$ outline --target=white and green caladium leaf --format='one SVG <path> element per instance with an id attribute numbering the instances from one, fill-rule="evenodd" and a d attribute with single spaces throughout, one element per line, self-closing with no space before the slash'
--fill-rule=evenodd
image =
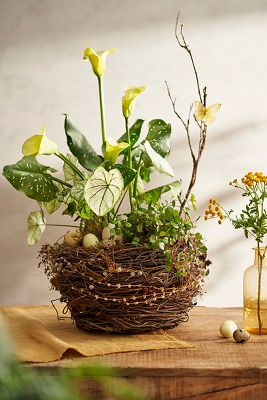
<path id="1" fill-rule="evenodd" d="M 180 194 L 182 183 L 181 185 L 181 180 L 177 180 L 173 182 L 166 185 L 163 185 L 145 192 L 143 195 L 146 202 L 148 203 L 152 203 L 154 204 L 158 202 L 162 194 L 167 192 L 172 191 L 173 195 L 176 196 Z"/>
<path id="2" fill-rule="evenodd" d="M 159 154 L 164 158 L 170 153 L 170 141 L 171 129 L 171 125 L 160 119 L 154 119 L 156 120 L 152 120 L 149 122 L 149 126 L 148 133 L 146 139 L 151 145 L 152 148 Z"/>
<path id="3" fill-rule="evenodd" d="M 172 168 L 166 160 L 152 148 L 150 143 L 146 140 L 143 145 L 146 152 L 146 153 L 150 159 L 155 169 L 157 169 L 160 173 L 164 173 L 172 177 L 174 176 L 174 172 L 173 172 Z"/>
<path id="4" fill-rule="evenodd" d="M 46 171 L 57 172 L 54 169 L 39 163 L 34 156 L 25 156 L 19 161 L 15 164 L 5 166 L 3 170 L 3 174 L 13 187 L 19 191 L 23 192 L 26 196 L 35 200 L 40 201 L 47 202 L 55 198 L 58 190 L 57 186 L 53 183 L 52 176 Z"/>
<path id="5" fill-rule="evenodd" d="M 104 160 L 99 156 L 88 142 L 86 138 L 71 122 L 68 116 L 66 114 L 64 126 L 67 139 L 67 143 L 69 148 L 71 152 L 78 160 L 81 165 L 87 170 L 92 171 L 100 165 Z"/>
<path id="6" fill-rule="evenodd" d="M 124 181 L 122 175 L 118 169 L 113 169 L 108 172 L 100 165 L 95 171 L 91 177 L 87 181 L 85 186 L 84 193 L 85 199 L 88 205 L 97 216 L 102 216 L 108 213 L 115 205 L 120 198 L 124 187 Z"/>
<path id="7" fill-rule="evenodd" d="M 45 219 L 42 212 L 40 211 L 30 212 L 28 219 L 28 228 L 27 241 L 28 245 L 32 246 L 37 243 L 40 239 L 45 229 L 46 223 Z"/>

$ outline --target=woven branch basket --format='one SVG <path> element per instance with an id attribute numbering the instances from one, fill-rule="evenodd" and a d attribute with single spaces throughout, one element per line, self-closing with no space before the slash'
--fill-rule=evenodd
<path id="1" fill-rule="evenodd" d="M 206 259 L 206 254 L 201 253 L 198 249 L 194 235 L 185 240 L 181 240 L 172 247 L 172 254 L 175 260 L 179 255 L 179 259 L 188 260 L 187 267 L 188 275 L 177 277 L 176 271 L 177 267 L 173 267 L 171 272 L 166 272 L 165 267 L 166 261 L 163 252 L 159 250 L 150 250 L 144 247 L 127 244 L 114 244 L 108 247 L 85 249 L 81 247 L 73 248 L 65 244 L 43 245 L 40 254 L 41 260 L 39 266 L 43 267 L 50 280 L 52 287 L 60 292 L 61 296 L 60 301 L 65 303 L 78 328 L 88 331 L 98 331 L 120 333 L 138 333 L 163 328 L 172 328 L 188 320 L 188 312 L 195 304 L 195 297 L 201 293 L 201 287 L 204 279 L 206 267 L 210 264 Z"/>

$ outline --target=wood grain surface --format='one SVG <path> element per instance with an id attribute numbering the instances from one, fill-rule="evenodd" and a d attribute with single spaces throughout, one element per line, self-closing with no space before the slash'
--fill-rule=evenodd
<path id="1" fill-rule="evenodd" d="M 72 354 L 60 361 L 43 364 L 31 364 L 31 366 L 46 368 L 72 368 L 87 362 L 95 362 L 116 368 L 121 376 L 143 388 L 147 394 L 149 400 L 158 399 L 162 400 L 195 399 L 204 400 L 208 399 L 221 400 L 267 400 L 267 336 L 259 336 L 253 335 L 248 342 L 239 344 L 230 339 L 222 338 L 219 333 L 219 324 L 226 319 L 232 319 L 242 328 L 242 309 L 236 308 L 219 309 L 215 308 L 195 307 L 190 313 L 190 318 L 188 322 L 168 332 L 180 339 L 188 341 L 195 346 L 189 349 L 146 351 L 114 354 L 89 358 L 76 357 Z M 95 390 L 93 383 L 89 379 L 82 381 L 79 385 L 82 392 L 87 393 L 90 399 L 90 393 Z"/>

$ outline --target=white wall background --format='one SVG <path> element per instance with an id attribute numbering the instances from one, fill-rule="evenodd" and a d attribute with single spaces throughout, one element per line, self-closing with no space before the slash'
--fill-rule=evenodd
<path id="1" fill-rule="evenodd" d="M 216 123 L 210 127 L 207 147 L 201 164 L 195 193 L 198 199 L 199 213 L 203 213 L 209 196 L 223 200 L 226 208 L 241 208 L 242 202 L 238 194 L 228 186 L 228 182 L 250 170 L 263 170 L 266 174 L 267 70 L 266 41 L 267 37 L 267 0 L 145 0 L 41 0 L 0 0 L 0 67 L 1 81 L 0 156 L 1 166 L 15 162 L 21 157 L 21 143 L 29 136 L 39 131 L 41 124 L 45 125 L 49 137 L 54 138 L 62 149 L 66 151 L 62 113 L 68 112 L 76 124 L 85 132 L 93 145 L 100 151 L 100 136 L 96 80 L 87 64 L 82 62 L 83 49 L 89 46 L 99 49 L 117 47 L 121 51 L 109 58 L 105 82 L 108 134 L 116 138 L 124 130 L 120 109 L 120 101 L 124 86 L 145 84 L 148 90 L 139 97 L 135 118 L 162 118 L 172 123 L 173 127 L 171 162 L 178 177 L 186 184 L 191 170 L 191 162 L 184 133 L 172 112 L 164 84 L 166 78 L 177 98 L 181 112 L 185 112 L 190 102 L 197 98 L 191 67 L 186 54 L 178 47 L 174 37 L 174 26 L 177 10 L 181 11 L 185 27 L 186 36 L 194 53 L 202 84 L 207 84 L 210 104 L 221 101 L 222 107 Z M 26 242 L 26 221 L 28 213 L 36 208 L 35 203 L 17 192 L 1 176 L 0 185 L 1 194 L 0 221 L 1 248 L 0 304 L 44 304 L 58 297 L 56 293 L 49 292 L 49 283 L 43 273 L 37 269 L 37 253 L 40 246 L 28 248 Z M 242 304 L 242 277 L 244 269 L 252 260 L 252 242 L 245 239 L 227 223 L 221 227 L 213 221 L 205 224 L 201 218 L 198 229 L 205 235 L 213 265 L 205 287 L 206 292 L 199 304 L 214 306 L 236 306 Z M 65 231 L 49 228 L 41 242 L 54 241 Z M 50 222 L 64 222 L 60 214 L 51 217 Z"/>

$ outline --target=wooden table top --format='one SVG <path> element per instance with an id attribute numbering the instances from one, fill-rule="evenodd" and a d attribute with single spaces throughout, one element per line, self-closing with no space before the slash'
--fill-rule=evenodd
<path id="1" fill-rule="evenodd" d="M 56 362 L 36 364 L 29 365 L 48 368 L 59 367 L 71 368 L 80 365 L 85 362 L 98 362 L 107 366 L 116 367 L 122 376 L 194 376 L 198 377 L 213 376 L 230 377 L 234 376 L 245 377 L 267 377 L 267 336 L 251 335 L 250 341 L 243 343 L 237 343 L 230 339 L 221 337 L 218 330 L 221 322 L 227 319 L 232 319 L 242 328 L 242 308 L 218 308 L 196 307 L 190 311 L 189 321 L 167 332 L 180 339 L 185 340 L 193 344 L 194 348 L 158 350 L 114 354 L 85 358 L 69 354 L 68 357 Z"/>

